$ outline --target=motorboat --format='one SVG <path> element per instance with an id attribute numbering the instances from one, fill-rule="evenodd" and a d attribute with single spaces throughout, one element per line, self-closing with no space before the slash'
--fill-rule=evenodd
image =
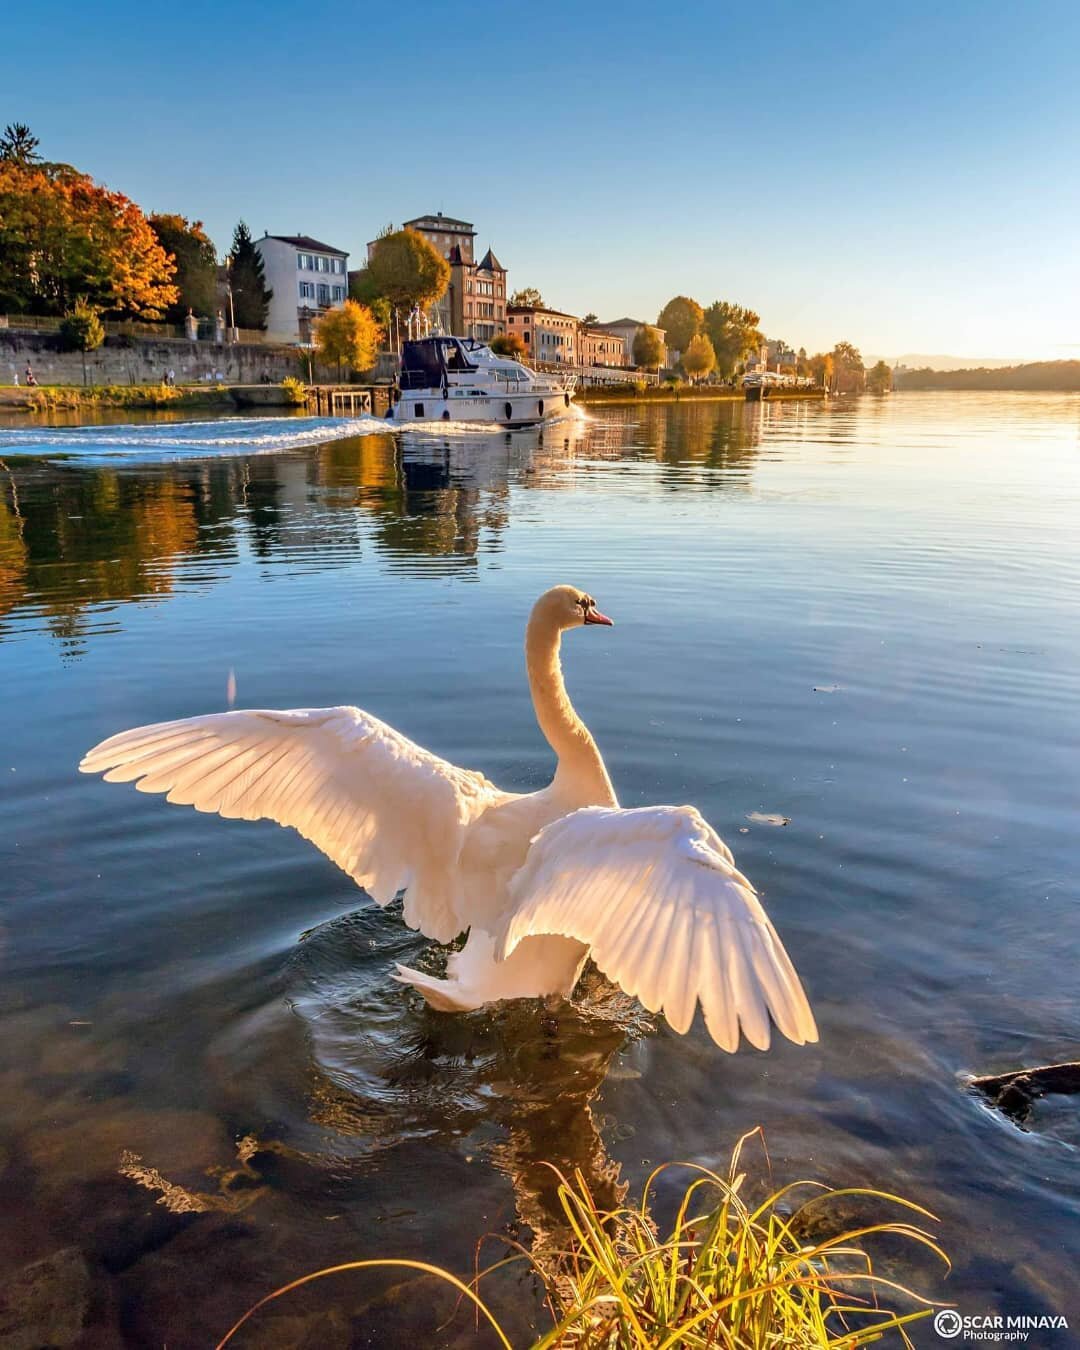
<path id="1" fill-rule="evenodd" d="M 512 429 L 536 426 L 568 416 L 577 377 L 539 372 L 511 358 L 499 357 L 486 345 L 475 340 L 443 336 L 431 336 L 403 342 L 400 377 L 387 418 L 400 425 L 446 422 L 493 424 Z"/>

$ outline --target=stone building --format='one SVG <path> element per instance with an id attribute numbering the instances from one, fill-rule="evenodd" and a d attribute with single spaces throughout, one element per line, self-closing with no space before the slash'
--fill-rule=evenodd
<path id="1" fill-rule="evenodd" d="M 506 331 L 507 273 L 490 248 L 481 260 L 475 260 L 475 229 L 472 223 L 437 213 L 406 220 L 403 226 L 420 234 L 448 260 L 452 271 L 447 291 L 430 313 L 444 333 L 487 341 Z M 377 241 L 368 243 L 369 259 Z"/>
<path id="2" fill-rule="evenodd" d="M 582 323 L 579 328 L 578 337 L 579 359 L 582 365 L 622 368 L 630 364 L 622 338 L 604 328 L 600 328 Z"/>
<path id="3" fill-rule="evenodd" d="M 545 307 L 535 306 L 508 305 L 506 315 L 507 333 L 518 335 L 522 339 L 528 359 L 532 361 L 574 365 L 579 363 L 578 333 L 581 325 L 577 317 Z"/>

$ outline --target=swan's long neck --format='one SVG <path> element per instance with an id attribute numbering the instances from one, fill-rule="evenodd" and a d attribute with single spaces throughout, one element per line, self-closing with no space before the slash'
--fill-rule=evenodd
<path id="1" fill-rule="evenodd" d="M 541 729 L 559 760 L 554 784 L 580 797 L 582 805 L 617 805 L 617 801 L 600 752 L 591 734 L 572 706 L 564 682 L 560 658 L 561 631 L 558 627 L 535 615 L 530 618 L 526 634 L 526 662 L 531 694 L 537 719 Z"/>

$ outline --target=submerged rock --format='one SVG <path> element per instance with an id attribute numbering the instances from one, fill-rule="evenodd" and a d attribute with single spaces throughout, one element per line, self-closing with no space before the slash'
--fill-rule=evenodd
<path id="1" fill-rule="evenodd" d="M 44 1347 L 66 1347 L 75 1345 L 81 1337 L 90 1305 L 90 1273 L 85 1258 L 78 1248 L 68 1247 L 22 1268 L 0 1290 L 0 1344 L 7 1350 L 40 1350 Z"/>

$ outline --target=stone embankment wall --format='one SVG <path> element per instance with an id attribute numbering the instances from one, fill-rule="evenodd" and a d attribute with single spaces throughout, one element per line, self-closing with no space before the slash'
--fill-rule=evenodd
<path id="1" fill-rule="evenodd" d="M 206 378 L 225 384 L 259 383 L 264 374 L 277 383 L 286 376 L 301 377 L 295 346 L 262 344 L 217 345 L 212 342 L 108 337 L 100 348 L 86 355 L 87 382 L 99 385 L 136 385 L 160 383 L 166 370 L 174 370 L 177 384 L 200 382 Z M 28 361 L 40 384 L 83 384 L 83 354 L 61 350 L 57 335 L 0 330 L 0 384 L 13 384 L 16 372 L 22 385 Z"/>

